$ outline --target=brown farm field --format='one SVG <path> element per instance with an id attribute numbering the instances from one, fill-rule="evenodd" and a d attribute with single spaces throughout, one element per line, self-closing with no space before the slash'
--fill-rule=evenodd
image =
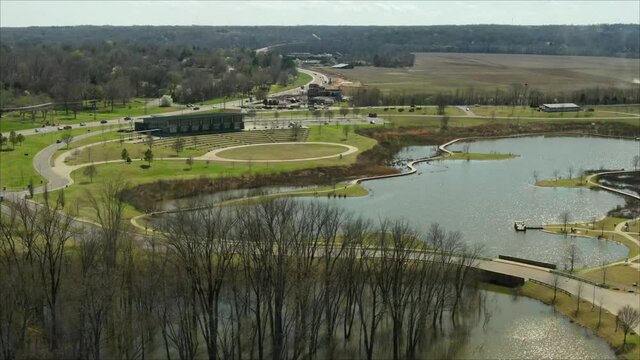
<path id="1" fill-rule="evenodd" d="M 420 92 L 447 91 L 471 88 L 482 91 L 495 91 L 496 88 L 507 89 L 513 84 L 528 84 L 529 88 L 549 92 L 561 92 L 589 88 L 627 88 L 640 87 L 640 59 L 568 56 L 501 54 L 420 53 L 416 53 L 415 66 L 408 68 L 391 68 L 359 67 L 337 70 L 323 67 L 321 71 L 344 78 L 349 81 L 379 88 L 385 92 L 397 91 Z"/>

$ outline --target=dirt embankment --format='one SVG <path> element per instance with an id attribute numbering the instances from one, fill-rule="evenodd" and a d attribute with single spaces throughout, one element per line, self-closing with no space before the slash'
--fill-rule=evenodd
<path id="1" fill-rule="evenodd" d="M 378 143 L 375 147 L 359 155 L 356 163 L 350 166 L 322 167 L 275 174 L 248 175 L 215 179 L 204 177 L 186 180 L 162 180 L 137 186 L 126 190 L 123 195 L 125 200 L 140 210 L 146 212 L 155 210 L 159 201 L 184 198 L 236 189 L 248 189 L 272 186 L 293 186 L 326 185 L 365 176 L 385 175 L 398 172 L 398 169 L 389 165 L 402 147 L 412 145 L 438 145 L 460 137 L 487 137 L 534 133 L 573 133 L 577 134 L 634 137 L 640 136 L 640 129 L 626 124 L 616 123 L 604 124 L 595 129 L 589 124 L 568 122 L 561 124 L 550 124 L 546 123 L 519 125 L 486 125 L 464 128 L 452 128 L 448 130 L 409 127 L 405 128 L 370 128 L 356 130 L 359 134 L 376 139 Z"/>

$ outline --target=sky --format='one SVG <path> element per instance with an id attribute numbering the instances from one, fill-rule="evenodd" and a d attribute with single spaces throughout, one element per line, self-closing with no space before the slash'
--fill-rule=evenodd
<path id="1" fill-rule="evenodd" d="M 610 1 L 385 1 L 162 1 L 119 1 L 115 0 L 89 1 L 76 0 L 60 1 L 0 0 L 0 27 L 102 25 L 334 25 L 429 25 L 500 24 L 526 25 L 569 24 L 577 25 L 613 23 L 640 24 L 640 0 Z"/>

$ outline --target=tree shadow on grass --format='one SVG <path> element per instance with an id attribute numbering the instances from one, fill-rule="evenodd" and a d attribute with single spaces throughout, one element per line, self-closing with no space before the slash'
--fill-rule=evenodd
<path id="1" fill-rule="evenodd" d="M 149 169 L 151 166 L 148 164 L 143 164 L 139 166 L 141 167 L 139 168 L 145 169 Z"/>

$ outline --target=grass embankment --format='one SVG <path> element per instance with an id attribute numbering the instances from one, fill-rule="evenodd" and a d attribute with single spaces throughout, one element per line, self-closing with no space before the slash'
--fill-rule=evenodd
<path id="1" fill-rule="evenodd" d="M 9 190 L 24 190 L 31 180 L 37 187 L 46 180 L 40 176 L 33 165 L 34 156 L 43 149 L 48 146 L 55 143 L 63 134 L 68 133 L 75 136 L 87 133 L 90 129 L 73 129 L 62 131 L 52 132 L 41 134 L 36 134 L 25 137 L 25 141 L 20 145 L 16 145 L 14 150 L 9 146 L 0 151 L 0 189 L 5 187 Z M 66 151 L 64 147 L 58 153 Z"/>
<path id="2" fill-rule="evenodd" d="M 4 116 L 0 121 L 0 131 L 5 132 L 15 130 L 27 129 L 40 127 L 46 122 L 64 125 L 75 124 L 83 122 L 90 122 L 115 119 L 119 118 L 141 116 L 167 112 L 179 110 L 181 108 L 176 106 L 170 107 L 148 106 L 145 112 L 145 100 L 141 99 L 135 99 L 125 105 L 119 104 L 115 105 L 112 112 L 111 106 L 102 107 L 97 110 L 94 119 L 94 115 L 93 111 L 85 110 L 78 112 L 75 117 L 71 111 L 68 114 L 64 111 L 50 112 L 45 121 L 42 121 L 42 117 L 36 116 L 35 121 L 32 121 L 30 115 L 25 115 L 25 120 L 20 117 L 19 113 L 11 113 Z"/>
<path id="3" fill-rule="evenodd" d="M 334 155 L 344 152 L 348 149 L 342 146 L 322 144 L 309 144 L 302 143 L 298 144 L 279 144 L 257 145 L 246 147 L 233 149 L 222 151 L 217 154 L 220 158 L 239 160 L 284 160 L 299 159 L 319 157 Z"/>
<path id="4" fill-rule="evenodd" d="M 277 84 L 271 85 L 269 89 L 269 93 L 275 93 L 292 89 L 301 87 L 309 82 L 313 80 L 312 76 L 302 72 L 298 72 L 296 79 L 284 86 Z"/>
<path id="5" fill-rule="evenodd" d="M 629 334 L 627 337 L 627 344 L 626 349 L 622 347 L 624 335 L 620 326 L 616 332 L 616 315 L 610 313 L 603 309 L 601 321 L 599 325 L 599 308 L 584 300 L 580 300 L 580 311 L 576 313 L 577 305 L 576 298 L 559 291 L 558 290 L 555 305 L 555 309 L 575 322 L 593 331 L 593 333 L 607 341 L 614 351 L 623 359 L 640 359 L 640 336 L 636 334 Z M 542 302 L 551 306 L 554 292 L 552 288 L 531 282 L 526 282 L 520 289 L 519 294 L 525 296 L 542 301 Z"/>
<path id="6" fill-rule="evenodd" d="M 547 112 L 539 111 L 535 108 L 518 106 L 513 107 L 507 106 L 479 106 L 470 108 L 470 109 L 475 115 L 489 117 L 508 117 L 513 118 L 522 117 L 545 118 L 583 118 L 616 117 L 633 117 L 633 115 L 629 114 L 613 112 L 598 108 L 593 111 L 563 112 Z"/>
<path id="7" fill-rule="evenodd" d="M 618 242 L 626 246 L 629 250 L 628 258 L 632 258 L 640 254 L 640 247 L 634 242 L 623 236 L 612 232 L 615 228 L 616 225 L 622 222 L 627 222 L 630 224 L 629 231 L 637 234 L 638 228 L 638 222 L 629 219 L 609 217 L 605 217 L 592 223 L 573 223 L 567 224 L 566 228 L 568 229 L 575 228 L 575 233 L 568 235 L 584 236 L 604 239 Z M 544 230 L 550 232 L 560 235 L 565 235 L 565 230 L 564 225 L 560 224 L 545 225 Z"/>
<path id="8" fill-rule="evenodd" d="M 584 178 L 566 178 L 550 179 L 538 180 L 534 185 L 541 187 L 586 187 L 588 188 L 593 187 L 587 183 Z"/>

